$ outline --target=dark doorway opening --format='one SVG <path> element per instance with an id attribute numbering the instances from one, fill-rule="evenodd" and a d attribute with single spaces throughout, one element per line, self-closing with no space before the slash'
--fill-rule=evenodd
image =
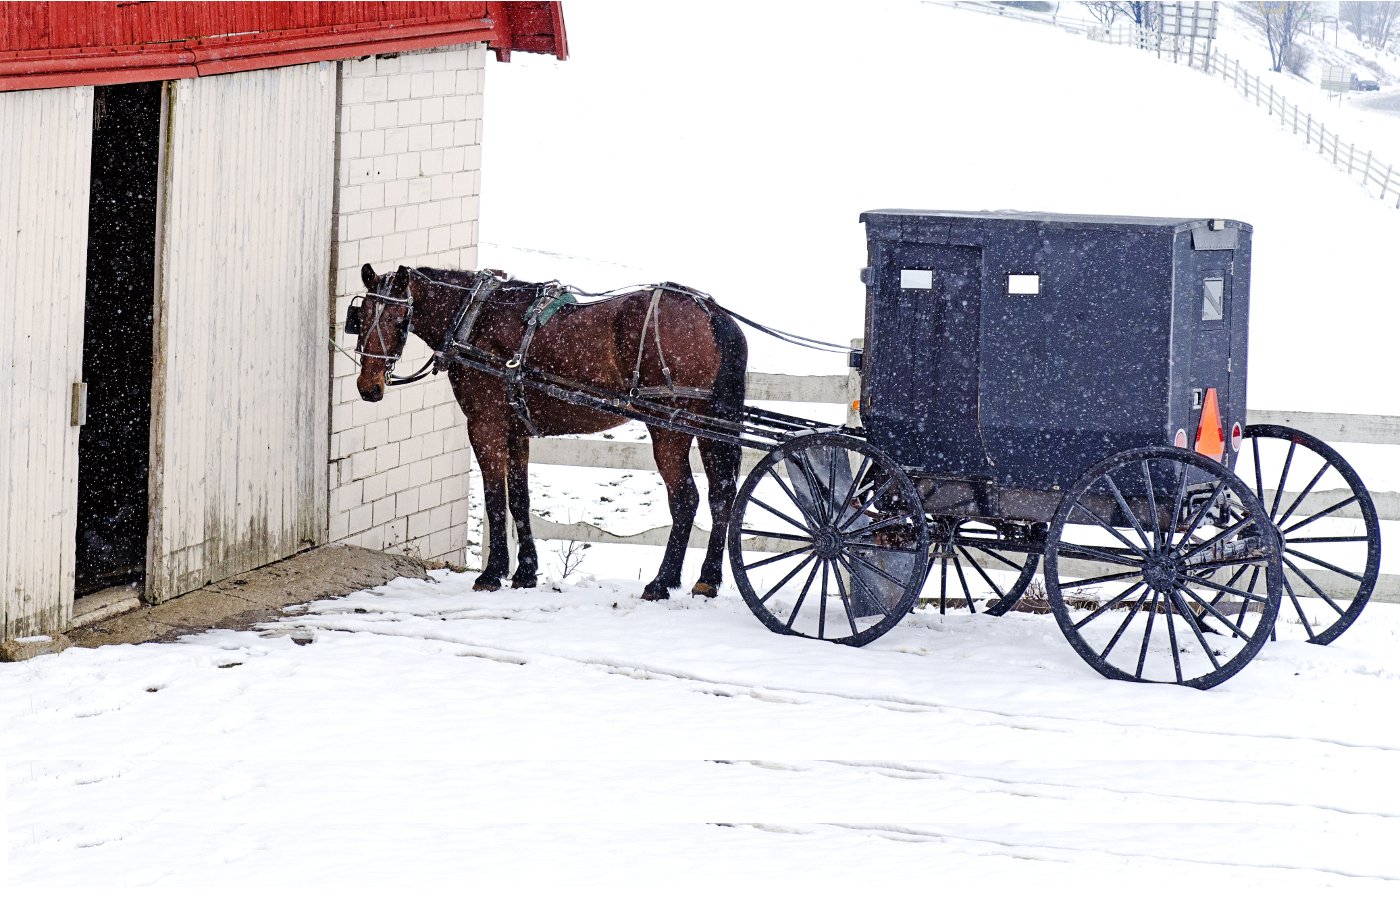
<path id="1" fill-rule="evenodd" d="M 94 106 L 84 331 L 83 381 L 87 384 L 87 418 L 79 439 L 75 591 L 78 596 L 116 585 L 139 586 L 145 574 L 148 528 L 148 483 L 153 352 L 153 330 L 162 121 L 163 85 L 158 82 L 97 87 Z"/>

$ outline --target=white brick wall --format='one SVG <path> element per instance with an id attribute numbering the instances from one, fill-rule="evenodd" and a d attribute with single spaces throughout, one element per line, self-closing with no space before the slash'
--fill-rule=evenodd
<path id="1" fill-rule="evenodd" d="M 337 242 L 337 335 L 342 347 L 353 351 L 354 340 L 343 336 L 343 314 L 351 298 L 362 290 L 359 268 L 368 261 L 379 271 L 402 264 L 469 269 L 476 266 L 477 250 L 485 44 L 474 45 L 341 62 Z M 460 563 L 466 561 L 469 453 L 464 422 L 443 375 L 389 390 L 377 405 L 360 400 L 355 386 L 356 364 L 337 352 L 332 369 L 330 460 L 330 540 Z M 415 372 L 430 355 L 421 341 L 414 339 L 397 369 L 400 375 Z"/>

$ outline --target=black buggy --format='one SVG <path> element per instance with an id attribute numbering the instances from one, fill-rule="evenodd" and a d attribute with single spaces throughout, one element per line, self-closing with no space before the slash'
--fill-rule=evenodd
<path id="1" fill-rule="evenodd" d="M 1212 687 L 1238 672 L 1278 630 L 1328 644 L 1353 622 L 1369 597 L 1379 568 L 1379 527 L 1370 496 L 1352 468 L 1326 444 L 1291 428 L 1245 423 L 1251 227 L 1238 221 L 881 210 L 864 213 L 869 250 L 864 351 L 852 354 L 862 376 L 861 428 L 790 429 L 741 485 L 729 534 L 730 559 L 739 590 L 759 619 L 772 630 L 858 646 L 879 637 L 918 605 L 923 612 L 1001 614 L 1013 608 L 1050 610 L 1076 652 L 1105 677 Z"/>

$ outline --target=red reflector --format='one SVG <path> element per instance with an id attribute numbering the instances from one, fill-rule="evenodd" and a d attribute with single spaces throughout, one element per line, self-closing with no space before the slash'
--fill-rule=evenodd
<path id="1" fill-rule="evenodd" d="M 1174 439 L 1174 446 L 1184 449 L 1188 447 L 1188 437 L 1185 429 L 1178 429 Z"/>
<path id="2" fill-rule="evenodd" d="M 1196 435 L 1194 451 L 1217 461 L 1223 461 L 1225 446 L 1225 438 L 1219 410 L 1218 395 L 1215 388 L 1209 388 L 1206 392 L 1201 416 Z"/>
<path id="3" fill-rule="evenodd" d="M 1231 446 L 1234 451 L 1239 451 L 1242 443 L 1242 429 L 1240 423 L 1237 422 L 1233 424 L 1231 432 Z"/>

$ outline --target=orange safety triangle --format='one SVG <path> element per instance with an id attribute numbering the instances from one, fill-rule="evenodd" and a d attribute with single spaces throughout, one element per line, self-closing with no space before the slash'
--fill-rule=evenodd
<path id="1" fill-rule="evenodd" d="M 1195 451 L 1218 462 L 1223 460 L 1225 445 L 1225 438 L 1220 415 L 1217 392 L 1215 388 L 1209 388 L 1206 393 L 1201 416 L 1196 435 Z"/>

